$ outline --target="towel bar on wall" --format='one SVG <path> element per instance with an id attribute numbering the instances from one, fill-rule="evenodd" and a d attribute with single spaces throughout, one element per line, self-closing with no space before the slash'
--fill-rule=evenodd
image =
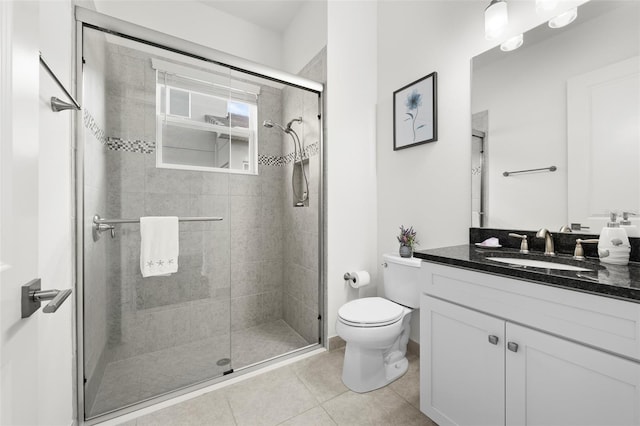
<path id="1" fill-rule="evenodd" d="M 93 218 L 93 237 L 94 241 L 98 241 L 103 232 L 110 232 L 112 238 L 115 238 L 115 229 L 114 225 L 119 224 L 139 223 L 141 218 L 135 219 L 105 219 L 96 214 Z M 177 221 L 182 222 L 216 221 L 222 221 L 223 217 L 179 217 Z"/>
<path id="2" fill-rule="evenodd" d="M 547 167 L 532 169 L 515 171 L 511 171 L 511 172 L 507 171 L 503 172 L 503 176 L 507 177 L 514 174 L 526 173 L 533 172 L 542 171 L 546 171 L 553 172 L 557 170 L 557 166 L 551 166 Z"/>
<path id="3" fill-rule="evenodd" d="M 39 58 L 40 62 L 45 69 L 68 98 L 72 103 L 68 103 L 56 97 L 50 97 L 51 107 L 52 111 L 57 112 L 69 109 L 81 110 L 81 106 L 69 92 L 55 74 L 44 59 L 40 52 Z"/>

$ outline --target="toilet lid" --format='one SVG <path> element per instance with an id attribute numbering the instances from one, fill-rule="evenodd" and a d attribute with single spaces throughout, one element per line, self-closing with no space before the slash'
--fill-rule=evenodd
<path id="1" fill-rule="evenodd" d="M 391 324 L 399 320 L 403 315 L 404 310 L 402 306 L 380 297 L 366 297 L 368 298 L 357 299 L 343 305 L 338 311 L 338 315 L 344 322 L 362 326 L 381 326 Z"/>

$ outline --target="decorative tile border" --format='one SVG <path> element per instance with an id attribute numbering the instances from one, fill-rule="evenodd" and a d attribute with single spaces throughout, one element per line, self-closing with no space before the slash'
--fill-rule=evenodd
<path id="1" fill-rule="evenodd" d="M 284 162 L 284 158 L 282 156 L 260 155 L 262 154 L 258 155 L 258 164 L 264 166 L 284 167 L 285 166 Z"/>
<path id="2" fill-rule="evenodd" d="M 136 140 L 130 140 L 114 137 L 107 137 L 104 130 L 99 125 L 95 119 L 87 109 L 83 109 L 83 119 L 84 125 L 99 142 L 111 150 L 117 151 L 136 152 L 147 154 L 151 154 L 155 152 L 156 143 L 152 141 Z"/>
<path id="3" fill-rule="evenodd" d="M 116 151 L 136 152 L 146 154 L 154 154 L 156 147 L 156 143 L 152 141 L 138 140 L 127 140 L 120 138 L 108 137 L 106 145 L 110 149 Z"/>
<path id="4" fill-rule="evenodd" d="M 106 145 L 107 143 L 106 136 L 104 131 L 98 124 L 94 118 L 86 108 L 83 108 L 83 119 L 84 125 L 101 144 Z"/>
<path id="5" fill-rule="evenodd" d="M 154 154 L 156 147 L 155 141 L 135 140 L 129 140 L 117 137 L 107 137 L 104 130 L 98 124 L 92 115 L 87 109 L 83 109 L 83 117 L 84 125 L 100 143 L 106 146 L 111 150 L 117 151 L 134 152 L 146 154 Z M 258 155 L 258 164 L 263 166 L 284 167 L 295 161 L 293 152 L 284 156 Z M 315 142 L 305 147 L 302 157 L 303 160 L 319 154 L 319 142 Z M 300 155 L 297 156 L 296 161 L 300 161 Z"/>
<path id="6" fill-rule="evenodd" d="M 284 156 L 258 155 L 258 164 L 267 166 L 284 167 L 293 162 L 295 154 L 296 153 L 292 152 Z M 316 142 L 305 147 L 302 157 L 303 160 L 308 159 L 313 156 L 317 155 L 319 152 L 319 142 Z M 298 155 L 295 161 L 300 161 L 300 155 Z"/>

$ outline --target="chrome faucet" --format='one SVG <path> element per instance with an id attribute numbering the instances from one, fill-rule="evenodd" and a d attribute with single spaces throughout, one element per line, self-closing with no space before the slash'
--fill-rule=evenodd
<path id="1" fill-rule="evenodd" d="M 545 228 L 541 228 L 536 234 L 536 238 L 545 238 L 545 249 L 544 256 L 555 256 L 553 237 L 551 233 Z"/>
<path id="2" fill-rule="evenodd" d="M 511 233 L 507 234 L 511 237 L 519 238 L 521 239 L 520 252 L 520 253 L 527 254 L 529 253 L 528 245 L 527 240 L 527 236 L 513 233 Z"/>

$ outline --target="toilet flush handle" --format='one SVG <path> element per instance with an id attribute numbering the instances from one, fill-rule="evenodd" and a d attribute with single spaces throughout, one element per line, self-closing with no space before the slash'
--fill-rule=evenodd
<path id="1" fill-rule="evenodd" d="M 384 261 L 381 265 L 385 268 L 389 267 L 387 266 L 389 265 L 385 262 Z"/>

